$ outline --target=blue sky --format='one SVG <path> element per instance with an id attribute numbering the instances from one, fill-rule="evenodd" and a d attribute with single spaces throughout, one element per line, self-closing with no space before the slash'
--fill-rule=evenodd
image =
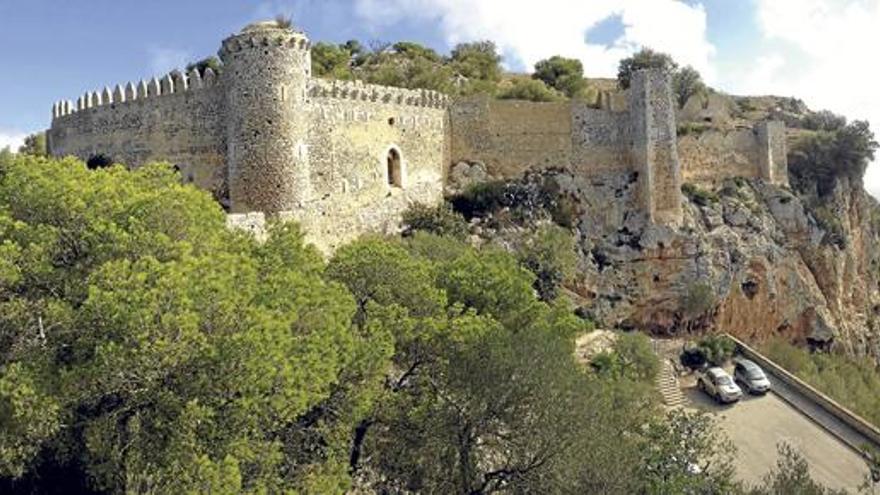
<path id="1" fill-rule="evenodd" d="M 713 86 L 736 94 L 778 94 L 799 96 L 814 108 L 824 108 L 880 123 L 879 69 L 862 63 L 866 47 L 880 46 L 880 0 L 333 0 L 0 0 L 0 146 L 17 143 L 26 134 L 49 126 L 51 103 L 63 98 L 74 100 L 84 92 L 161 74 L 192 60 L 216 53 L 220 40 L 252 21 L 284 13 L 292 15 L 296 25 L 314 40 L 416 40 L 442 51 L 461 41 L 490 38 L 498 43 L 508 68 L 521 70 L 554 53 L 582 59 L 588 75 L 613 77 L 617 60 L 645 45 L 671 53 L 679 62 L 695 66 Z M 880 171 L 871 167 L 867 189 L 880 193 Z"/>

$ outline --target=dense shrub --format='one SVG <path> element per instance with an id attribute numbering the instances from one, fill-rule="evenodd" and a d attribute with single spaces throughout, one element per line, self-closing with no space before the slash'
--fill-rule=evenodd
<path id="1" fill-rule="evenodd" d="M 689 200 L 700 206 L 708 206 L 719 201 L 719 197 L 716 193 L 701 188 L 691 183 L 685 183 L 681 186 L 681 190 Z"/>
<path id="2" fill-rule="evenodd" d="M 561 284 L 574 275 L 577 263 L 577 247 L 575 238 L 570 231 L 554 224 L 544 224 L 524 240 L 517 250 L 517 254 L 522 264 L 536 276 L 535 287 L 540 299 L 544 301 L 551 301 L 557 297 Z"/>
<path id="3" fill-rule="evenodd" d="M 660 369 L 660 361 L 651 344 L 650 338 L 640 332 L 620 333 L 611 350 L 599 354 L 591 360 L 590 365 L 599 375 L 617 378 L 626 378 L 644 382 L 652 383 Z"/>
<path id="4" fill-rule="evenodd" d="M 835 189 L 839 177 L 860 182 L 867 166 L 874 158 L 878 145 L 867 121 L 855 121 L 834 130 L 820 130 L 795 142 L 788 157 L 792 186 L 801 193 L 809 194 L 816 193 L 820 197 L 829 195 Z"/>
<path id="5" fill-rule="evenodd" d="M 662 69 L 672 74 L 677 70 L 678 66 L 676 62 L 667 54 L 655 51 L 649 48 L 644 48 L 631 56 L 620 61 L 618 67 L 618 84 L 620 88 L 625 89 L 629 88 L 634 73 L 639 70 L 648 69 Z"/>
<path id="6" fill-rule="evenodd" d="M 683 107 L 691 97 L 707 90 L 698 71 L 690 66 L 686 66 L 678 70 L 674 71 L 672 79 L 672 89 L 675 100 L 679 108 Z"/>
<path id="7" fill-rule="evenodd" d="M 700 339 L 695 345 L 683 348 L 682 352 L 679 357 L 679 359 L 683 366 L 693 369 L 702 367 L 705 365 L 722 366 L 733 356 L 735 349 L 735 343 L 724 335 L 707 335 Z"/>
<path id="8" fill-rule="evenodd" d="M 524 100 L 538 102 L 548 102 L 557 101 L 562 99 L 562 95 L 546 85 L 542 80 L 517 78 L 512 80 L 510 86 L 500 91 L 497 96 L 501 99 L 505 99 Z"/>
<path id="9" fill-rule="evenodd" d="M 583 67 L 581 61 L 577 59 L 566 58 L 559 56 L 555 56 L 539 61 L 535 64 L 535 71 L 532 75 L 533 78 L 543 81 L 548 86 L 553 88 L 569 97 L 574 97 L 583 93 L 587 86 L 587 83 L 583 76 Z"/>
<path id="10" fill-rule="evenodd" d="M 424 231 L 443 236 L 448 236 L 458 239 L 464 239 L 468 233 L 468 224 L 462 215 L 454 211 L 450 205 L 445 203 L 436 206 L 432 206 L 416 203 L 403 213 L 402 220 L 405 228 L 404 235 L 410 235 L 416 231 Z"/>

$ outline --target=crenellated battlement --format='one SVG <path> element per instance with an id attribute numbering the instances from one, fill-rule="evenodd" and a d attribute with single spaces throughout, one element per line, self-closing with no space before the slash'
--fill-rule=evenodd
<path id="1" fill-rule="evenodd" d="M 188 74 L 178 71 L 174 71 L 158 79 L 154 77 L 149 80 L 144 80 L 115 85 L 112 90 L 106 86 L 101 90 L 97 90 L 85 93 L 74 102 L 67 100 L 62 100 L 53 104 L 52 111 L 52 121 L 75 114 L 84 110 L 102 107 L 108 108 L 120 104 L 129 103 L 140 100 L 154 99 L 159 97 L 207 88 L 215 86 L 218 79 L 216 73 L 210 68 L 206 68 L 204 76 L 196 69 L 191 70 Z"/>
<path id="2" fill-rule="evenodd" d="M 410 89 L 368 84 L 361 81 L 328 80 L 324 79 L 312 79 L 308 88 L 309 96 L 316 98 L 332 98 L 346 100 L 356 100 L 443 109 L 448 107 L 451 100 L 449 96 L 436 91 L 421 89 Z"/>
<path id="3" fill-rule="evenodd" d="M 736 176 L 759 177 L 778 184 L 787 183 L 784 126 L 771 122 L 725 138 L 709 131 L 697 136 L 678 136 L 670 78 L 659 70 L 636 72 L 630 90 L 621 95 L 602 94 L 598 109 L 578 100 L 551 102 L 499 100 L 484 95 L 457 99 L 436 91 L 383 86 L 354 81 L 313 78 L 311 74 L 311 44 L 307 36 L 274 21 L 254 23 L 222 40 L 218 53 L 224 65 L 221 75 L 210 69 L 172 72 L 162 76 L 105 87 L 84 93 L 76 101 L 62 100 L 52 104 L 52 126 L 47 133 L 48 150 L 55 156 L 73 155 L 85 160 L 102 157 L 135 167 L 153 161 L 169 161 L 179 170 L 183 179 L 211 191 L 231 213 L 290 213 L 309 226 L 311 239 L 326 246 L 370 231 L 394 229 L 407 204 L 440 202 L 447 171 L 458 162 L 481 162 L 491 177 L 518 177 L 530 170 L 562 167 L 581 177 L 597 179 L 624 174 L 639 188 L 632 205 L 649 222 L 676 226 L 682 219 L 681 181 Z"/>

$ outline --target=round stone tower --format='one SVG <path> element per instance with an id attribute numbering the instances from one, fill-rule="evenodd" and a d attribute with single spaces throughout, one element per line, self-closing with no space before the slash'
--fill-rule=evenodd
<path id="1" fill-rule="evenodd" d="M 310 44 L 304 34 L 296 32 L 272 20 L 248 25 L 240 33 L 223 40 L 219 55 L 224 64 L 222 77 L 226 95 L 227 121 L 227 159 L 231 211 L 235 213 L 254 211 L 273 213 L 294 209 L 310 198 L 309 162 L 306 141 L 308 126 L 306 110 L 307 86 L 311 73 Z"/>

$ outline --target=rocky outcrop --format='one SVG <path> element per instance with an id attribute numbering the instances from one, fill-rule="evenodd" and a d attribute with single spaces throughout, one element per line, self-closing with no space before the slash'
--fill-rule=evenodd
<path id="1" fill-rule="evenodd" d="M 629 173 L 585 178 L 563 171 L 547 171 L 526 180 L 542 180 L 541 191 L 552 191 L 571 205 L 580 249 L 580 274 L 568 287 L 600 325 L 642 328 L 657 334 L 681 334 L 712 329 L 728 332 L 753 342 L 779 335 L 799 343 L 822 347 L 837 346 L 853 354 L 880 357 L 880 330 L 874 321 L 880 309 L 878 286 L 878 237 L 872 220 L 877 210 L 875 202 L 859 184 L 840 183 L 831 198 L 823 199 L 823 208 L 840 221 L 834 230 L 817 220 L 815 210 L 789 189 L 768 184 L 758 179 L 729 179 L 715 192 L 691 188 L 684 196 L 684 221 L 679 228 L 651 225 L 636 206 L 636 177 Z M 476 220 L 483 237 L 504 237 L 493 220 Z"/>

